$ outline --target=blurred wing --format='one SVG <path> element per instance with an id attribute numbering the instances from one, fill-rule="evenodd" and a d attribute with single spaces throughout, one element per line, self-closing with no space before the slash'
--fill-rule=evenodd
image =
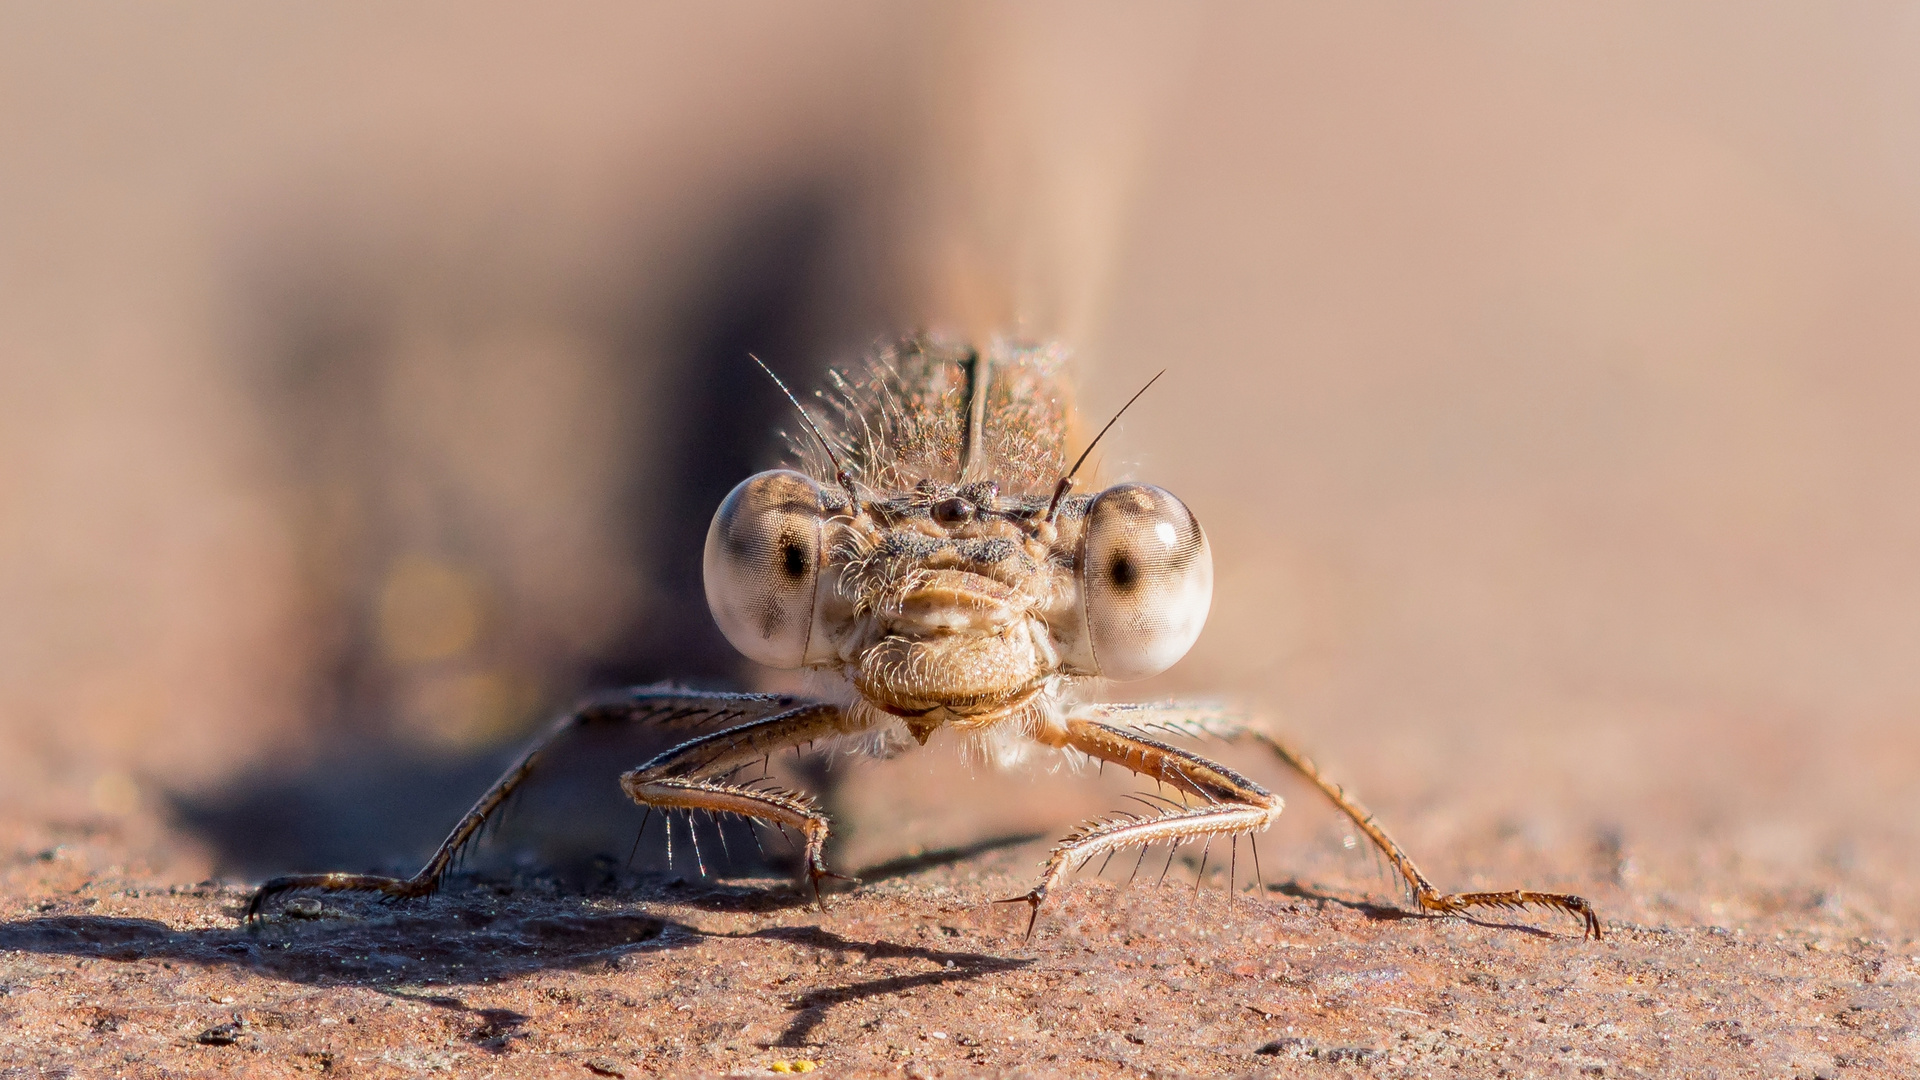
<path id="1" fill-rule="evenodd" d="M 1025 336 L 1087 342 L 1100 324 L 1146 164 L 1164 115 L 1191 67 L 1202 13 L 1190 7 L 982 4 L 947 8 L 932 38 L 940 47 L 921 64 L 931 108 L 898 209 L 907 241 L 900 249 L 916 320 L 982 340 L 1015 327 Z"/>

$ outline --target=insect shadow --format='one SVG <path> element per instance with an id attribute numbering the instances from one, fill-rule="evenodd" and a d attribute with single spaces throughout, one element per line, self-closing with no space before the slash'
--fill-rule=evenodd
<path id="1" fill-rule="evenodd" d="M 449 402 L 390 398 L 405 360 L 411 294 L 378 255 L 339 252 L 298 232 L 248 279 L 261 359 L 249 385 L 294 505 L 318 491 L 352 510 L 351 527 L 294 527 L 301 564 L 315 566 L 311 621 L 336 628 L 301 658 L 316 675 L 308 719 L 316 751 L 308 757 L 235 775 L 218 788 L 173 795 L 172 817 L 211 847 L 219 875 L 258 878 L 294 870 L 377 864 L 425 855 L 521 747 L 524 731 L 487 746 L 425 746 L 405 721 L 423 669 L 381 652 L 381 611 L 390 569 L 413 551 L 457 560 L 485 596 L 504 597 L 526 568 L 494 541 L 497 507 L 406 455 L 418 433 L 380 427 L 379 416 L 413 416 Z M 522 673 L 544 700 L 520 719 L 531 730 L 577 696 L 666 679 L 740 689 L 744 665 L 709 618 L 698 572 L 708 518 L 739 478 L 779 458 L 772 432 L 784 419 L 785 402 L 764 393 L 764 376 L 745 359 L 749 351 L 772 357 L 798 381 L 813 383 L 829 358 L 834 329 L 820 315 L 854 207 L 855 189 L 835 175 L 804 174 L 752 184 L 686 253 L 634 250 L 629 268 L 613 267 L 604 300 L 525 316 L 560 320 L 569 337 L 593 344 L 601 358 L 577 370 L 554 368 L 571 361 L 535 355 L 541 378 L 590 378 L 627 423 L 651 429 L 617 468 L 628 477 L 603 492 L 605 517 L 630 538 L 632 570 L 645 586 L 608 616 L 618 628 L 595 646 L 515 645 L 510 606 L 456 660 Z M 595 780 L 602 788 L 565 807 L 575 835 L 542 829 L 541 864 L 566 867 L 630 842 L 640 820 L 612 779 L 666 746 L 622 752 Z M 665 865 L 656 821 L 656 851 L 642 845 L 640 865 Z M 452 310 L 486 309 L 489 301 L 464 295 Z M 398 499 L 395 476 L 427 488 Z"/>
<path id="2" fill-rule="evenodd" d="M 936 970 L 878 978 L 808 991 L 790 1005 L 796 1015 L 772 1046 L 798 1048 L 810 1045 L 812 1033 L 836 1006 L 866 999 L 972 979 L 1021 968 L 1035 962 L 1031 959 L 998 957 L 977 953 L 948 951 L 894 943 L 853 941 L 816 927 L 776 927 L 737 936 L 761 939 L 773 939 L 831 952 L 860 955 L 865 959 L 919 959 L 939 965 Z"/>
<path id="3" fill-rule="evenodd" d="M 503 1008 L 475 1008 L 457 996 L 446 994 L 423 995 L 412 993 L 400 994 L 390 991 L 390 995 L 469 1015 L 476 1024 L 465 1034 L 465 1040 L 493 1054 L 506 1053 L 513 1039 L 526 1037 L 525 1027 L 534 1019 L 530 1015 Z"/>
<path id="4" fill-rule="evenodd" d="M 342 866 L 381 872 L 412 872 L 520 748 L 506 745 L 486 754 L 449 758 L 397 751 L 383 761 L 247 776 L 232 788 L 202 799 L 178 798 L 174 812 L 199 834 L 221 842 L 220 876 L 256 879 L 278 872 Z M 673 818 L 671 848 L 664 817 L 646 814 L 619 790 L 618 775 L 664 748 L 665 741 L 615 730 L 586 730 L 551 751 L 532 780 L 464 856 L 468 866 L 485 874 L 537 873 L 557 880 L 565 892 L 602 891 L 627 868 L 699 878 L 701 866 L 717 873 L 745 876 L 785 875 L 799 863 L 777 833 L 761 841 L 744 822 L 699 820 L 690 836 L 685 815 Z"/>
<path id="5" fill-rule="evenodd" d="M 864 882 L 874 882 L 909 876 L 923 871 L 955 864 L 979 856 L 1047 839 L 1048 833 L 1036 831 L 1010 834 L 978 840 L 962 845 L 931 850 L 892 859 L 861 869 L 854 876 Z"/>
<path id="6" fill-rule="evenodd" d="M 242 929 L 177 930 L 158 920 L 99 916 L 50 916 L 0 923 L 0 950 L 126 962 L 159 961 L 208 967 L 235 967 L 294 983 L 325 985 L 400 986 L 427 983 L 468 986 L 543 970 L 601 968 L 632 952 L 678 948 L 699 940 L 699 931 L 674 921 L 645 913 L 600 911 L 579 900 L 516 898 L 502 904 L 496 897 L 471 894 L 444 898 L 429 909 L 390 909 L 368 918 L 321 919 L 307 925 L 281 925 L 257 933 Z"/>
<path id="7" fill-rule="evenodd" d="M 929 962 L 934 969 L 809 990 L 788 1006 L 795 1015 L 773 1046 L 800 1047 L 837 1005 L 1019 969 L 1034 961 L 882 941 L 857 941 L 814 927 L 773 927 L 742 934 L 709 934 L 679 921 L 639 913 L 611 912 L 587 906 L 581 898 L 515 897 L 504 901 L 481 887 L 445 895 L 429 908 L 383 908 L 377 901 L 358 904 L 375 917 L 320 919 L 308 924 L 282 923 L 262 932 L 239 929 L 177 930 L 157 920 L 98 916 L 51 916 L 0 923 L 0 950 L 123 962 L 151 961 L 242 969 L 299 984 L 364 986 L 389 995 L 472 1015 L 466 1041 L 491 1052 L 505 1051 L 531 1018 L 511 1010 L 470 1006 L 461 995 L 462 989 L 550 969 L 614 971 L 645 963 L 652 954 L 693 945 L 707 937 L 777 940 L 827 953 Z M 751 899 L 751 890 L 715 888 L 692 898 L 717 907 Z"/>
<path id="8" fill-rule="evenodd" d="M 1293 881 L 1288 881 L 1268 886 L 1268 890 L 1293 898 L 1311 901 L 1324 908 L 1328 904 L 1337 905 L 1357 912 L 1374 921 L 1390 921 L 1431 919 L 1437 917 L 1425 913 L 1366 900 L 1355 900 Z M 1551 939 L 1557 935 L 1536 927 L 1513 921 L 1492 921 L 1457 912 L 1445 916 L 1485 928 L 1518 932 L 1537 937 Z"/>

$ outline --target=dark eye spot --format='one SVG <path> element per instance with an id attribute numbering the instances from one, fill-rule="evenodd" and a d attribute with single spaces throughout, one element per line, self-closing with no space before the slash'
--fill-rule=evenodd
<path id="1" fill-rule="evenodd" d="M 1109 576 L 1114 587 L 1122 591 L 1131 591 L 1138 582 L 1139 572 L 1131 558 L 1129 553 L 1123 551 L 1115 556 L 1109 568 Z"/>
<path id="2" fill-rule="evenodd" d="M 807 569 L 807 553 L 799 543 L 789 540 L 784 543 L 782 548 L 783 570 L 787 576 L 797 580 L 805 576 Z"/>
<path id="3" fill-rule="evenodd" d="M 777 601 L 769 599 L 761 612 L 761 635 L 765 640 L 772 641 L 785 624 L 786 616 L 780 605 Z"/>

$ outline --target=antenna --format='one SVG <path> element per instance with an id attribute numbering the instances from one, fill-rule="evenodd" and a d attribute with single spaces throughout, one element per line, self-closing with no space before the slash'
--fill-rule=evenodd
<path id="1" fill-rule="evenodd" d="M 851 502 L 851 512 L 858 514 L 861 503 L 850 475 L 842 465 L 830 444 L 796 396 L 770 367 L 754 354 L 748 353 L 749 358 L 761 368 L 795 407 L 807 428 L 811 431 L 825 452 L 834 468 L 837 481 L 846 491 Z"/>
<path id="2" fill-rule="evenodd" d="M 1060 502 L 1072 485 L 1074 476 L 1103 437 L 1132 405 L 1165 374 L 1167 369 L 1163 369 L 1154 376 L 1121 407 L 1088 445 L 1073 465 L 1058 483 L 1048 507 L 1038 520 L 1045 521 L 1052 518 Z"/>

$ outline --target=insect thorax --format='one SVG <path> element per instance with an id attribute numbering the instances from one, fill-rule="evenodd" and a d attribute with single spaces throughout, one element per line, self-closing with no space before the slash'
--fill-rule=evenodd
<path id="1" fill-rule="evenodd" d="M 1074 417 L 1065 377 L 1065 352 L 1059 345 L 1018 345 L 997 339 L 984 350 L 921 335 L 882 347 L 859 369 L 831 373 L 828 388 L 819 395 L 830 411 L 823 433 L 857 481 L 884 492 L 910 492 L 923 481 L 954 484 L 991 478 L 1005 495 L 1047 495 L 1064 470 L 1066 449 Z M 830 484 L 834 472 L 822 449 L 803 431 L 790 434 L 789 443 L 803 470 Z"/>

